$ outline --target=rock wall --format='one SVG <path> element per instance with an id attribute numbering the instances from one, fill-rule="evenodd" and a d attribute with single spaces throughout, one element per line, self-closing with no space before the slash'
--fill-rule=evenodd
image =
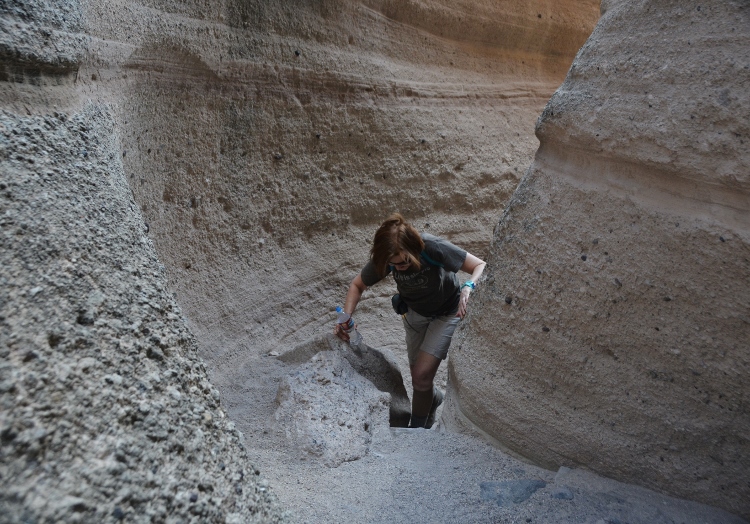
<path id="1" fill-rule="evenodd" d="M 148 521 L 179 517 L 187 520 L 253 522 L 278 521 L 280 514 L 245 453 L 240 435 L 219 406 L 220 393 L 210 384 L 193 337 L 184 324 L 179 307 L 167 289 L 164 271 L 146 235 L 145 225 L 126 184 L 111 116 L 101 106 L 89 105 L 77 112 L 20 116 L 4 111 L 0 114 L 2 217 L 0 349 L 3 363 L 0 367 L 0 443 L 1 521 Z"/>
<path id="2" fill-rule="evenodd" d="M 177 303 L 166 285 L 165 267 L 159 262 L 123 171 L 121 146 L 112 104 L 103 99 L 85 101 L 75 84 L 89 41 L 78 2 L 16 3 L 0 3 L 0 58 L 0 320 L 0 522 L 280 522 L 284 516 L 246 453 L 241 435 L 220 406 L 220 394 L 211 382 Z"/>
<path id="3" fill-rule="evenodd" d="M 64 76 L 76 72 L 85 55 L 86 49 L 86 38 L 84 33 L 80 1 L 50 0 L 39 3 L 3 1 L 0 5 L 2 37 L 0 41 L 0 81 L 28 82 L 35 83 L 41 79 L 41 75 L 57 77 Z"/>
<path id="4" fill-rule="evenodd" d="M 640 0 L 629 2 L 602 2 L 602 19 L 574 61 L 566 79 L 538 120 L 539 151 L 495 229 L 486 279 L 478 289 L 468 325 L 464 325 L 451 361 L 451 379 L 458 411 L 508 448 L 547 466 L 582 465 L 607 476 L 711 504 L 748 517 L 750 449 L 748 369 L 750 365 L 750 178 L 750 9 L 747 2 L 707 1 L 699 4 L 660 0 Z"/>
<path id="5" fill-rule="evenodd" d="M 511 195 L 538 144 L 531 127 L 599 15 L 597 2 L 576 3 L 576 9 L 546 2 L 508 4 L 416 2 L 228 2 L 222 3 L 85 3 L 84 14 L 91 32 L 90 58 L 79 74 L 79 90 L 117 100 L 125 170 L 169 279 L 231 411 L 245 418 L 248 395 L 266 395 L 253 388 L 254 357 L 288 348 L 330 331 L 331 313 L 366 258 L 374 228 L 387 214 L 399 209 L 424 229 L 451 238 L 480 255 L 486 253 L 497 212 Z M 403 337 L 387 314 L 389 289 L 385 285 L 364 299 L 359 315 L 374 346 L 397 347 Z M 507 38 L 520 28 L 542 35 L 537 38 Z M 443 23 L 449 15 L 462 23 L 460 32 Z"/>
<path id="6" fill-rule="evenodd" d="M 2 205 L 0 392 L 1 478 L 0 514 L 3 520 L 96 521 L 120 520 L 277 521 L 283 518 L 218 401 L 235 414 L 259 401 L 243 384 L 263 381 L 252 374 L 254 359 L 281 345 L 287 348 L 329 329 L 329 312 L 366 256 L 372 227 L 394 209 L 406 213 L 432 232 L 461 238 L 463 246 L 485 253 L 495 215 L 514 189 L 537 144 L 530 127 L 598 16 L 594 0 L 569 5 L 546 1 L 506 3 L 392 2 L 130 1 L 48 1 L 0 3 L 0 150 Z M 361 314 L 374 325 L 386 323 L 365 303 Z M 387 292 L 367 299 L 385 306 Z M 243 419 L 243 429 L 253 431 L 256 425 Z M 197 353 L 209 361 L 208 373 Z"/>

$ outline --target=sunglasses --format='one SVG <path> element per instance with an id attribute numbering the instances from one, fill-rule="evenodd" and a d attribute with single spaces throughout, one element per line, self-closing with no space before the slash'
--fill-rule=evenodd
<path id="1" fill-rule="evenodd" d="M 390 259 L 389 264 L 399 269 L 403 269 L 407 268 L 410 264 L 410 260 L 403 260 L 403 256 L 401 261 L 395 261 L 391 260 Z"/>

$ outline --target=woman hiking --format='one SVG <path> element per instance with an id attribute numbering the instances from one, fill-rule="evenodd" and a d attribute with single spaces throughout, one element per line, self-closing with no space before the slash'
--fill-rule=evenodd
<path id="1" fill-rule="evenodd" d="M 413 388 L 410 428 L 430 428 L 433 424 L 436 410 L 443 400 L 443 392 L 434 387 L 434 379 L 442 360 L 446 359 L 453 334 L 458 323 L 466 314 L 469 298 L 483 272 L 486 262 L 441 238 L 425 233 L 421 234 L 399 214 L 395 213 L 386 219 L 376 232 L 370 252 L 370 259 L 349 286 L 344 307 L 345 312 L 352 316 L 364 291 L 392 273 L 399 294 L 394 297 L 394 307 L 402 315 Z M 334 333 L 343 340 L 349 340 L 345 324 L 336 324 Z M 460 285 L 457 274 L 459 270 L 471 274 L 470 278 Z"/>

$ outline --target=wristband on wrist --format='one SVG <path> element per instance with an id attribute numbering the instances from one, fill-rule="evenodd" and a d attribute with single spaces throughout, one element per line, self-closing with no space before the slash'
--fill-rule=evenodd
<path id="1" fill-rule="evenodd" d="M 472 290 L 474 290 L 476 286 L 476 285 L 473 281 L 469 280 L 467 280 L 461 287 L 462 290 L 464 287 L 468 287 Z"/>

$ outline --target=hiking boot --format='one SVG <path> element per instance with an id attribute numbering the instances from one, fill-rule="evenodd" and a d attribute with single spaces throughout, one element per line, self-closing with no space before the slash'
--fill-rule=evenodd
<path id="1" fill-rule="evenodd" d="M 439 389 L 435 388 L 432 405 L 424 427 L 429 430 L 435 422 L 435 418 L 436 412 L 438 408 L 443 402 L 444 397 L 444 393 Z"/>

